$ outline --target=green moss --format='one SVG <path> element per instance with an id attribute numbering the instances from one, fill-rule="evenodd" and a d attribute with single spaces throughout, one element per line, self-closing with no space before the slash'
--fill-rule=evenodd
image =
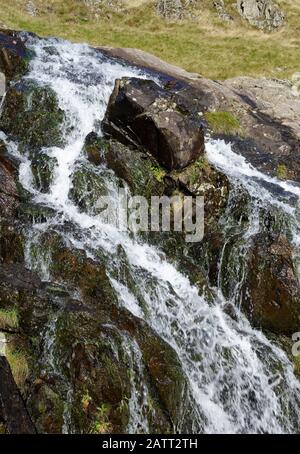
<path id="1" fill-rule="evenodd" d="M 153 165 L 152 167 L 151 165 L 151 171 L 155 178 L 160 182 L 162 182 L 166 174 L 166 171 L 164 169 L 157 165 L 158 166 Z"/>
<path id="2" fill-rule="evenodd" d="M 6 429 L 4 424 L 0 423 L 0 435 L 2 435 L 6 433 Z"/>
<path id="3" fill-rule="evenodd" d="M 230 112 L 222 111 L 216 112 L 208 112 L 204 115 L 210 127 L 215 133 L 228 135 L 232 134 L 236 134 L 241 132 L 241 127 L 239 122 Z"/>
<path id="4" fill-rule="evenodd" d="M 35 151 L 43 147 L 60 146 L 63 144 L 61 126 L 65 118 L 64 112 L 59 107 L 57 98 L 55 93 L 50 87 L 39 87 L 31 83 L 22 83 L 14 86 L 8 91 L 4 102 L 3 111 L 0 122 L 1 129 L 12 138 L 18 140 L 20 145 L 21 149 L 28 149 Z"/>
<path id="5" fill-rule="evenodd" d="M 0 309 L 0 329 L 10 329 L 15 330 L 13 329 L 18 329 L 19 325 L 19 320 L 18 313 L 16 309 Z"/>
<path id="6" fill-rule="evenodd" d="M 285 165 L 283 164 L 279 164 L 281 165 L 278 165 L 276 173 L 278 178 L 282 180 L 286 180 L 287 178 L 287 169 Z"/>

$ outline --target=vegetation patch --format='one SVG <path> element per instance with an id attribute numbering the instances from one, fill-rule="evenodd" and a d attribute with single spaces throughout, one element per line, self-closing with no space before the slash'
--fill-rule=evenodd
<path id="1" fill-rule="evenodd" d="M 226 10 L 235 20 L 226 22 L 219 18 L 211 0 L 202 0 L 197 17 L 190 15 L 179 21 L 168 21 L 156 15 L 155 0 L 125 0 L 126 9 L 115 8 L 115 2 L 110 2 L 111 8 L 106 7 L 104 2 L 89 2 L 69 0 L 52 0 L 48 3 L 43 0 L 33 0 L 37 10 L 35 17 L 27 13 L 28 0 L 0 0 L 1 24 L 13 29 L 21 29 L 34 32 L 41 36 L 56 36 L 79 42 L 86 42 L 95 45 L 138 48 L 156 55 L 162 59 L 192 72 L 196 72 L 212 79 L 224 79 L 241 75 L 260 77 L 290 78 L 299 68 L 300 43 L 297 37 L 299 33 L 300 2 L 292 0 L 276 0 L 286 16 L 285 26 L 270 34 L 253 28 L 239 16 L 231 1 L 225 1 Z"/>
<path id="2" fill-rule="evenodd" d="M 23 385 L 29 374 L 29 368 L 26 354 L 22 351 L 13 347 L 8 342 L 6 352 L 6 357 L 10 365 L 14 379 L 18 387 L 20 387 Z"/>
<path id="3" fill-rule="evenodd" d="M 0 309 L 0 329 L 6 330 L 17 330 L 19 325 L 18 313 L 16 309 Z"/>
<path id="4" fill-rule="evenodd" d="M 284 164 L 280 164 L 279 166 L 278 164 L 277 171 L 277 177 L 282 180 L 286 180 L 287 178 L 287 169 L 285 165 Z"/>
<path id="5" fill-rule="evenodd" d="M 233 134 L 237 134 L 241 132 L 241 127 L 239 122 L 230 112 L 222 111 L 216 112 L 208 112 L 204 115 L 210 127 L 215 133 L 228 135 Z"/>

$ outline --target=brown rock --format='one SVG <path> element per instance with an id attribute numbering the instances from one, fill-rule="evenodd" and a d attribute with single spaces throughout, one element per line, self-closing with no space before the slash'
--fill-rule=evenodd
<path id="1" fill-rule="evenodd" d="M 105 133 L 126 144 L 132 143 L 145 148 L 156 158 L 158 162 L 169 170 L 184 168 L 204 153 L 204 135 L 201 123 L 193 118 L 188 111 L 182 111 L 178 106 L 176 101 L 168 91 L 164 90 L 152 81 L 133 78 L 129 79 L 124 78 L 117 81 L 109 102 L 106 114 L 102 125 Z"/>
<path id="2" fill-rule="evenodd" d="M 244 289 L 243 305 L 251 320 L 255 325 L 274 332 L 285 334 L 292 333 L 298 330 L 300 325 L 300 290 L 292 258 L 292 249 L 286 237 L 281 234 L 276 237 L 271 237 L 266 234 L 258 234 L 254 239 L 253 246 L 251 250 L 248 264 L 249 270 Z"/>

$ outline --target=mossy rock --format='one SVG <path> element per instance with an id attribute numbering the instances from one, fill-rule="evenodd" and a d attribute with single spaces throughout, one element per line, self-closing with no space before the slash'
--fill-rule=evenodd
<path id="1" fill-rule="evenodd" d="M 53 176 L 54 170 L 57 164 L 56 158 L 49 157 L 46 153 L 38 153 L 32 160 L 31 167 L 35 185 L 38 190 L 44 193 L 49 192 L 49 189 L 53 180 Z"/>
<path id="2" fill-rule="evenodd" d="M 88 160 L 92 163 L 96 165 L 100 165 L 104 163 L 105 161 L 104 154 L 106 153 L 104 152 L 108 150 L 108 142 L 104 139 L 100 137 L 99 137 L 96 133 L 92 132 L 85 138 L 84 152 L 86 153 Z"/>
<path id="3" fill-rule="evenodd" d="M 40 87 L 32 83 L 27 82 L 25 83 L 19 83 L 10 88 L 6 95 L 3 107 L 3 111 L 0 122 L 0 128 L 11 138 L 19 142 L 21 149 L 35 151 L 43 147 L 62 146 L 63 142 L 61 127 L 65 118 L 65 114 L 59 107 L 57 98 L 55 93 L 50 87 Z"/>
<path id="4" fill-rule="evenodd" d="M 27 202 L 20 204 L 17 214 L 18 219 L 26 223 L 39 223 L 46 222 L 50 219 L 56 214 L 55 210 L 43 205 Z"/>
<path id="5" fill-rule="evenodd" d="M 31 416 L 35 423 L 38 433 L 57 434 L 62 433 L 64 421 L 64 402 L 59 394 L 50 387 L 50 385 L 45 383 L 40 379 L 35 382 L 28 404 L 29 409 Z"/>
<path id="6" fill-rule="evenodd" d="M 100 138 L 94 133 L 87 135 L 85 148 L 90 160 L 95 163 L 106 163 L 109 169 L 112 169 L 118 177 L 126 182 L 130 188 L 132 194 L 144 196 L 149 199 L 152 195 L 158 195 L 163 194 L 164 188 L 163 179 L 165 172 L 157 163 L 154 158 L 143 151 L 142 149 L 138 150 L 122 144 L 114 140 Z"/>
<path id="7" fill-rule="evenodd" d="M 107 172 L 102 176 L 93 165 L 82 165 L 72 174 L 72 187 L 69 194 L 70 198 L 79 206 L 81 210 L 94 214 L 100 213 L 102 208 L 98 203 L 101 197 L 108 196 L 109 194 L 107 187 L 107 179 L 113 177 Z"/>
<path id="8" fill-rule="evenodd" d="M 22 263 L 24 260 L 24 246 L 25 240 L 20 228 L 14 223 L 9 223 L 2 221 L 0 224 L 0 257 L 3 262 L 10 263 L 17 262 Z"/>

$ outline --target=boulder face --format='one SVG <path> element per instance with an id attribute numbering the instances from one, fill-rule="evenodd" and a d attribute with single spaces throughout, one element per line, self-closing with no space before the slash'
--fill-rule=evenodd
<path id="1" fill-rule="evenodd" d="M 152 81 L 133 78 L 125 78 L 117 80 L 102 124 L 103 132 L 126 144 L 132 144 L 143 147 L 151 153 L 162 166 L 169 170 L 184 168 L 201 156 L 204 152 L 204 134 L 201 122 L 187 111 L 178 106 L 175 97 Z"/>
<path id="2" fill-rule="evenodd" d="M 2 424 L 5 428 L 5 433 L 12 434 L 32 434 L 36 433 L 34 426 L 28 414 L 25 406 L 14 380 L 12 374 L 9 364 L 4 356 L 0 356 L 0 425 Z"/>
<path id="3" fill-rule="evenodd" d="M 28 63 L 28 58 L 29 54 L 22 40 L 17 36 L 15 32 L 8 30 L 0 30 L 0 72 L 4 73 L 5 76 L 8 82 L 9 81 L 17 76 L 22 74 L 26 71 Z"/>
<path id="4" fill-rule="evenodd" d="M 248 274 L 244 289 L 243 306 L 248 314 L 250 319 L 255 325 L 274 332 L 284 334 L 294 333 L 299 329 L 300 319 L 300 288 L 292 258 L 293 251 L 286 237 L 282 233 L 275 237 L 262 233 L 256 235 L 253 240 L 253 245 L 249 253 Z"/>
<path id="5" fill-rule="evenodd" d="M 237 9 L 241 16 L 247 20 L 250 24 L 260 29 L 263 29 L 271 31 L 278 28 L 283 25 L 284 19 L 284 14 L 276 4 L 274 4 L 272 0 L 237 0 Z"/>

